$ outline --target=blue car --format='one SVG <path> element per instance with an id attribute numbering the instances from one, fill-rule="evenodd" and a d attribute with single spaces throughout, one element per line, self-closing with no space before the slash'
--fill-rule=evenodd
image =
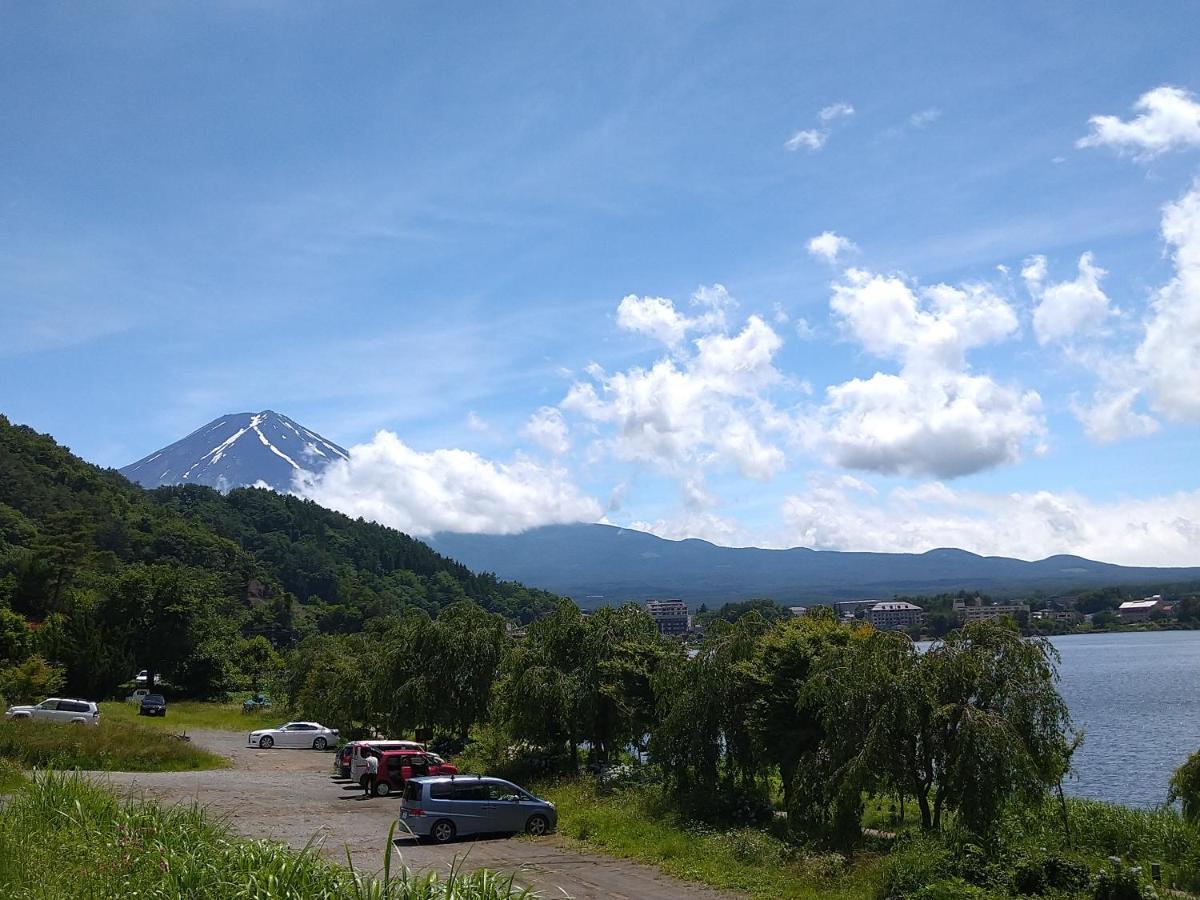
<path id="1" fill-rule="evenodd" d="M 479 776 L 450 775 L 411 778 L 403 790 L 399 817 L 400 825 L 419 837 L 427 837 L 438 843 L 446 843 L 458 836 L 486 833 L 524 832 L 537 837 L 553 831 L 558 823 L 555 804 L 536 797 L 518 786 L 499 778 Z"/>

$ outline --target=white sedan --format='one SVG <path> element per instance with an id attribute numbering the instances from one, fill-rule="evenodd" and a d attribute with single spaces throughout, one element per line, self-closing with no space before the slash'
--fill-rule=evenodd
<path id="1" fill-rule="evenodd" d="M 309 748 L 322 751 L 337 745 L 339 731 L 327 728 L 317 723 L 309 722 L 291 722 L 274 728 L 262 729 L 251 732 L 248 737 L 248 746 L 269 749 L 274 747 L 287 748 Z"/>

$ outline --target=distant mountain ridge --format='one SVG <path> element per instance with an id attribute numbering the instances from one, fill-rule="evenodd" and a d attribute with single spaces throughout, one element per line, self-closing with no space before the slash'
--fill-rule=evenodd
<path id="1" fill-rule="evenodd" d="M 215 419 L 183 438 L 121 469 L 121 474 L 147 488 L 181 484 L 202 484 L 225 491 L 242 486 L 266 485 L 279 492 L 288 492 L 297 473 L 318 473 L 336 459 L 349 459 L 346 450 L 287 417 L 270 409 L 255 413 L 233 413 Z"/>
<path id="2" fill-rule="evenodd" d="M 427 541 L 439 552 L 477 570 L 570 596 L 585 608 L 629 600 L 677 597 L 693 606 L 766 596 L 783 603 L 799 604 L 911 594 L 934 594 L 965 589 L 1010 596 L 1041 590 L 1056 593 L 1105 586 L 1200 582 L 1200 567 L 1157 568 L 1120 566 L 1062 554 L 1033 562 L 1003 557 L 986 557 L 958 549 L 938 549 L 918 554 L 823 551 L 801 548 L 778 550 L 721 547 L 698 539 L 671 541 L 638 531 L 597 524 L 549 526 L 514 535 L 438 534 Z"/>

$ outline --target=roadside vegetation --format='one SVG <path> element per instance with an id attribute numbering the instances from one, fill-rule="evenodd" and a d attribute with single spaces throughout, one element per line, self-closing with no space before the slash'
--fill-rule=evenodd
<path id="1" fill-rule="evenodd" d="M 26 783 L 26 777 L 20 765 L 9 759 L 0 757 L 0 795 L 10 793 Z"/>
<path id="2" fill-rule="evenodd" d="M 324 861 L 314 847 L 298 852 L 274 842 L 237 839 L 223 826 L 211 821 L 197 807 L 162 807 L 153 803 L 119 800 L 114 794 L 76 775 L 47 772 L 36 775 L 34 782 L 7 799 L 0 822 L 0 896 L 20 900 L 113 897 L 186 897 L 198 900 L 426 900 L 515 900 L 534 896 L 514 887 L 511 878 L 488 872 L 419 875 L 387 866 L 381 878 L 370 877 Z"/>
<path id="3" fill-rule="evenodd" d="M 142 772 L 157 771 L 183 771 L 220 768 L 228 765 L 224 758 L 200 749 L 165 732 L 122 722 L 102 722 L 97 726 L 82 726 L 19 720 L 0 720 L 0 759 L 25 768 L 44 768 Z"/>
<path id="4" fill-rule="evenodd" d="M 99 703 L 102 721 L 110 723 L 119 722 L 135 724 L 150 729 L 163 730 L 175 733 L 186 733 L 195 729 L 242 732 L 275 725 L 288 719 L 288 711 L 267 710 L 244 713 L 240 702 L 232 703 L 192 701 L 168 701 L 168 713 L 165 717 L 140 716 L 136 705 L 118 701 Z"/>

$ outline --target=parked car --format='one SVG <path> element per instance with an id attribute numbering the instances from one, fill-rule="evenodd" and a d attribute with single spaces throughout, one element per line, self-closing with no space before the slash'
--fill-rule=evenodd
<path id="1" fill-rule="evenodd" d="M 149 696 L 152 692 L 147 688 L 140 688 L 135 690 L 124 699 L 128 704 L 139 705 L 145 697 Z"/>
<path id="2" fill-rule="evenodd" d="M 148 670 L 142 670 L 137 673 L 134 680 L 137 685 L 147 685 L 150 679 Z M 155 674 L 153 681 L 154 685 L 159 683 L 159 676 Z"/>
<path id="3" fill-rule="evenodd" d="M 387 796 L 393 792 L 402 790 L 406 782 L 415 777 L 459 774 L 457 767 L 434 754 L 404 750 L 382 752 L 374 790 L 375 796 Z"/>
<path id="4" fill-rule="evenodd" d="M 414 778 L 408 781 L 403 791 L 399 816 L 400 822 L 418 837 L 427 837 L 438 843 L 446 843 L 457 836 L 493 832 L 525 832 L 538 837 L 556 829 L 557 815 L 555 804 L 536 797 L 515 784 L 498 778 L 475 776 L 435 776 Z"/>
<path id="5" fill-rule="evenodd" d="M 245 700 L 242 705 L 242 709 L 243 713 L 251 713 L 270 709 L 272 705 L 270 698 L 263 694 L 259 693 Z"/>
<path id="6" fill-rule="evenodd" d="M 164 697 L 160 694 L 149 694 L 141 699 L 138 715 L 149 716 L 156 716 L 165 717 L 167 713 L 167 705 Z"/>
<path id="7" fill-rule="evenodd" d="M 248 745 L 262 749 L 269 749 L 274 747 L 289 748 L 310 748 L 321 751 L 337 744 L 338 732 L 313 722 L 290 722 L 277 727 L 252 731 L 248 736 Z"/>
<path id="8" fill-rule="evenodd" d="M 367 770 L 365 758 L 363 751 L 368 748 L 380 752 L 399 750 L 406 750 L 422 752 L 426 749 L 423 745 L 412 741 L 402 740 L 360 740 L 349 743 L 351 750 L 349 776 L 356 782 L 360 783 Z"/>
<path id="9" fill-rule="evenodd" d="M 5 713 L 6 718 L 17 720 L 33 720 L 77 724 L 98 725 L 100 712 L 96 703 L 73 699 L 50 698 L 35 706 L 10 706 Z"/>

